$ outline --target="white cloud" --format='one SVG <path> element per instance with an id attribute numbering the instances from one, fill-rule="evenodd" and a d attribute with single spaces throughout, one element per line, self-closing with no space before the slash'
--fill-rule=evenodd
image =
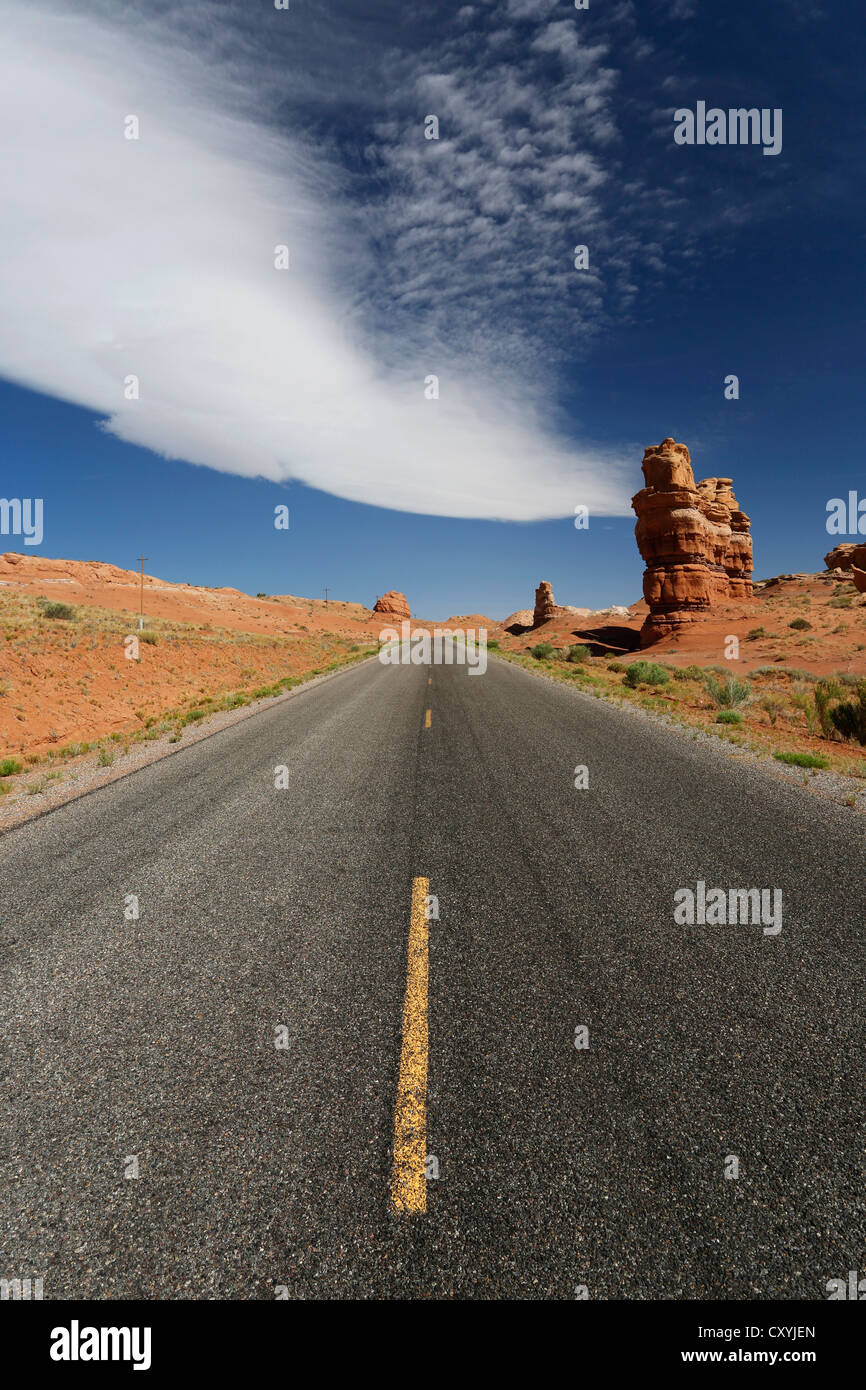
<path id="1" fill-rule="evenodd" d="M 550 428 L 543 378 L 487 357 L 483 338 L 450 351 L 439 329 L 405 338 L 382 322 L 372 329 L 362 281 L 372 253 L 355 245 L 341 172 L 303 142 L 250 123 L 191 56 L 81 15 L 0 0 L 5 37 L 0 56 L 0 240 L 0 375 L 104 414 L 114 435 L 157 452 L 232 473 L 305 483 L 356 501 L 442 515 L 526 520 L 569 514 L 579 502 L 600 513 L 626 514 L 635 461 L 579 447 Z M 511 191 L 500 164 L 470 160 L 449 176 L 460 187 L 478 186 L 471 214 L 499 215 Z M 407 210 L 404 237 L 428 236 L 435 207 Z M 568 167 L 567 182 L 591 189 L 597 173 L 588 159 Z M 122 384 L 129 373 L 140 377 L 141 400 L 126 402 Z M 440 400 L 424 400 L 423 380 L 431 372 L 440 376 Z M 274 246 L 290 245 L 292 269 L 274 270 Z M 140 117 L 140 140 L 125 140 L 122 123 L 129 113 Z M 416 260 L 416 294 L 425 299 L 424 257 Z M 467 235 L 462 211 L 453 235 Z M 558 183 L 542 190 L 556 200 Z"/>
<path id="2" fill-rule="evenodd" d="M 507 11 L 510 16 L 516 19 L 537 19 L 544 16 L 558 4 L 558 0 L 507 0 Z"/>

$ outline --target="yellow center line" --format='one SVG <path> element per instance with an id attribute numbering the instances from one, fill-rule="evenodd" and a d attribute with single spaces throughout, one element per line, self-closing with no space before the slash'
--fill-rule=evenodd
<path id="1" fill-rule="evenodd" d="M 431 728 L 431 709 L 427 708 L 425 716 L 425 728 Z"/>
<path id="2" fill-rule="evenodd" d="M 429 891 L 429 879 L 418 877 L 413 879 L 408 950 L 407 982 L 404 1004 L 401 1060 L 395 1112 L 394 1153 L 391 1193 L 391 1206 L 397 1212 L 426 1213 L 426 1101 L 428 1058 L 428 929 L 426 902 Z"/>

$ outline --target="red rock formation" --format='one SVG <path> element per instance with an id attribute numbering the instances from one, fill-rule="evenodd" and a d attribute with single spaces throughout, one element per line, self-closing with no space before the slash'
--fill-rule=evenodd
<path id="1" fill-rule="evenodd" d="M 389 591 L 377 600 L 373 612 L 408 620 L 411 616 L 409 604 L 404 594 L 398 591 Z"/>
<path id="2" fill-rule="evenodd" d="M 536 627 L 556 615 L 557 610 L 551 584 L 547 581 L 542 581 L 536 590 L 535 605 L 533 616 L 533 627 Z"/>
<path id="3" fill-rule="evenodd" d="M 824 558 L 826 569 L 833 571 L 841 571 L 840 578 L 852 579 L 852 562 L 862 568 L 864 563 L 862 559 L 854 559 L 854 551 L 861 550 L 866 558 L 866 547 L 855 542 L 838 543 Z"/>
<path id="4" fill-rule="evenodd" d="M 502 625 L 504 629 L 509 630 L 512 628 L 522 629 L 528 629 L 532 628 L 534 619 L 534 614 L 533 610 L 527 609 L 516 611 L 503 620 Z"/>
<path id="5" fill-rule="evenodd" d="M 752 547 L 749 518 L 739 509 L 729 478 L 709 478 L 695 483 L 688 448 L 668 437 L 660 445 L 646 449 L 642 466 L 646 485 L 631 501 L 638 518 L 634 534 L 645 562 L 644 597 L 651 611 L 641 630 L 641 646 L 648 646 L 708 614 L 714 602 L 752 597 Z"/>
<path id="6" fill-rule="evenodd" d="M 837 544 L 824 558 L 827 569 L 833 572 L 837 580 L 852 580 L 859 593 L 866 593 L 866 543 L 845 542 Z"/>
<path id="7" fill-rule="evenodd" d="M 866 593 L 866 543 L 844 543 L 836 547 L 836 553 L 845 551 L 837 569 L 837 576 L 842 579 L 852 579 L 859 593 Z M 835 553 L 831 552 L 824 560 L 829 560 Z"/>
<path id="8" fill-rule="evenodd" d="M 536 590 L 535 606 L 534 610 L 521 610 L 504 621 L 506 628 L 519 621 L 525 613 L 529 620 L 522 626 L 530 626 L 534 629 L 553 618 L 572 616 L 582 618 L 588 616 L 593 610 L 583 607 L 576 607 L 572 605 L 559 605 L 555 603 L 552 586 L 548 581 L 542 581 Z"/>

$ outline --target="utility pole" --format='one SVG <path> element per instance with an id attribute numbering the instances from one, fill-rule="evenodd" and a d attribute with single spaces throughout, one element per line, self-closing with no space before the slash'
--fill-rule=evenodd
<path id="1" fill-rule="evenodd" d="M 148 557 L 144 557 L 143 554 L 138 557 L 140 564 L 140 608 L 139 631 L 143 630 L 143 564 Z"/>
<path id="2" fill-rule="evenodd" d="M 327 587 L 326 586 L 324 590 L 325 598 L 325 606 L 327 606 L 328 602 L 328 597 L 329 591 Z"/>

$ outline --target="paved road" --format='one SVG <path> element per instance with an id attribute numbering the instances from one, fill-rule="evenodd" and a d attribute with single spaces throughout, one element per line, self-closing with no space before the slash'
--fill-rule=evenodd
<path id="1" fill-rule="evenodd" d="M 360 666 L 0 838 L 0 940 L 2 996 L 4 1142 L 0 1159 L 0 1274 L 44 1278 L 44 1298 L 256 1298 L 378 1297 L 572 1298 L 583 1285 L 591 1298 L 823 1298 L 826 1280 L 866 1266 L 862 1154 L 863 831 L 860 818 L 637 718 L 494 660 L 483 677 L 455 668 Z M 423 1215 L 391 1210 L 391 1181 L 413 879 L 427 877 L 441 916 L 429 923 L 426 1149 L 438 1162 Z M 676 925 L 673 893 L 698 884 L 782 889 L 784 927 Z M 138 895 L 140 919 L 124 921 L 125 895 Z M 288 767 L 288 788 L 274 789 L 274 766 Z M 588 767 L 589 788 L 574 789 L 575 766 Z M 588 1027 L 589 1048 L 575 1048 L 577 1026 Z M 740 1177 L 725 1178 L 728 1156 L 739 1158 Z"/>

